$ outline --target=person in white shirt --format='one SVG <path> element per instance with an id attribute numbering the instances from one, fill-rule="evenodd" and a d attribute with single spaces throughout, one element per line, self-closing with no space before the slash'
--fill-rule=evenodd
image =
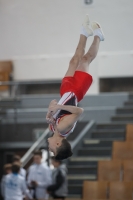
<path id="1" fill-rule="evenodd" d="M 3 170 L 4 168 L 4 174 L 1 181 L 1 194 L 4 199 L 5 196 L 5 179 L 6 175 L 13 173 L 12 172 L 12 165 L 10 164 L 5 164 Z"/>
<path id="2" fill-rule="evenodd" d="M 32 199 L 32 197 L 29 190 L 28 189 L 24 178 L 20 175 L 19 174 L 20 168 L 20 164 L 16 162 L 14 162 L 12 166 L 12 173 L 7 175 L 6 174 L 5 181 L 5 194 L 4 199 L 7 200 L 23 200 L 23 196 L 24 194 L 27 198 Z"/>
<path id="3" fill-rule="evenodd" d="M 36 151 L 34 154 L 34 164 L 30 167 L 28 172 L 27 181 L 28 185 L 32 190 L 34 192 L 33 197 L 38 200 L 47 200 L 49 196 L 46 190 L 46 189 L 51 183 L 52 182 L 51 177 L 51 172 L 50 168 L 42 163 L 41 162 L 42 156 L 42 152 L 40 151 Z"/>
<path id="4" fill-rule="evenodd" d="M 20 170 L 19 174 L 26 179 L 26 170 L 25 169 L 21 167 Z M 13 162 L 19 162 L 21 166 L 21 160 L 20 162 L 21 157 L 18 155 L 14 155 L 13 160 Z"/>

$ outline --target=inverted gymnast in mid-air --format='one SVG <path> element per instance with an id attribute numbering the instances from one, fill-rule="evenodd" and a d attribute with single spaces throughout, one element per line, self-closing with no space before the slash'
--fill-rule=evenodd
<path id="1" fill-rule="evenodd" d="M 89 65 L 93 60 L 96 56 L 98 52 L 100 41 L 104 41 L 104 35 L 102 31 L 101 26 L 96 22 L 90 23 L 88 15 L 86 17 L 82 25 L 80 37 L 79 42 L 74 55 L 70 61 L 68 69 L 63 79 L 61 84 L 60 91 L 61 98 L 58 103 L 56 100 L 52 100 L 49 105 L 48 112 L 46 116 L 46 119 L 49 124 L 50 130 L 54 133 L 52 137 L 48 138 L 49 150 L 53 152 L 56 158 L 60 160 L 66 159 L 72 155 L 71 147 L 69 143 L 66 138 L 68 134 L 72 133 L 80 116 L 84 112 L 83 108 L 77 107 L 78 102 L 82 100 L 89 88 L 92 82 L 92 76 L 88 72 Z M 94 36 L 93 42 L 87 53 L 85 55 L 85 48 L 88 36 Z"/>

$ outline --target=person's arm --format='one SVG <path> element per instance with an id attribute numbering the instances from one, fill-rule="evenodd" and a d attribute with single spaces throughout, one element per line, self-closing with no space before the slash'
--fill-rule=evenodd
<path id="1" fill-rule="evenodd" d="M 26 183 L 24 179 L 22 182 L 22 186 L 21 190 L 22 188 L 22 193 L 26 195 L 29 199 L 32 199 L 32 197 L 29 190 L 28 189 L 26 185 Z"/>
<path id="2" fill-rule="evenodd" d="M 31 183 L 33 179 L 33 172 L 32 167 L 34 166 L 30 166 L 29 171 L 28 169 L 27 182 L 28 187 L 32 187 Z"/>
<path id="3" fill-rule="evenodd" d="M 56 177 L 56 183 L 48 186 L 47 189 L 48 192 L 51 193 L 52 193 L 60 188 L 64 181 L 64 178 L 60 170 L 59 171 Z"/>
<path id="4" fill-rule="evenodd" d="M 53 120 L 52 119 L 52 113 L 48 110 L 47 114 L 46 115 L 46 120 L 49 125 Z"/>
<path id="5" fill-rule="evenodd" d="M 26 170 L 23 168 L 21 168 L 20 171 L 20 173 L 22 176 L 23 177 L 26 179 Z"/>
<path id="6" fill-rule="evenodd" d="M 51 101 L 49 105 L 47 114 L 46 115 L 46 119 L 47 123 L 50 123 L 48 124 L 52 123 L 51 124 L 54 123 L 53 113 L 50 111 L 50 107 L 53 106 L 57 105 L 57 101 L 55 99 Z"/>
<path id="7" fill-rule="evenodd" d="M 72 113 L 73 114 L 78 114 L 76 115 L 82 114 L 83 110 L 84 109 L 76 106 L 67 105 L 63 105 L 57 104 L 57 101 L 55 100 L 53 100 L 50 105 L 49 108 L 49 114 L 50 112 L 52 116 L 53 115 L 59 110 L 64 110 Z"/>
<path id="8" fill-rule="evenodd" d="M 79 118 L 80 116 L 83 112 L 84 111 L 83 108 L 78 107 L 74 106 L 64 105 L 57 105 L 59 104 L 52 106 L 49 108 L 51 112 L 55 113 L 59 110 L 65 110 L 70 112 L 73 114 L 67 115 L 61 119 L 59 123 L 56 127 L 57 131 L 58 131 L 63 134 L 64 133 L 70 130 L 70 129 L 73 125 Z"/>

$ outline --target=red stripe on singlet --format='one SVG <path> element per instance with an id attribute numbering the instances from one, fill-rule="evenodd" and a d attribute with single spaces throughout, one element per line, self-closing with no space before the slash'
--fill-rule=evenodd
<path id="1" fill-rule="evenodd" d="M 57 119 L 58 125 L 60 121 L 64 116 L 69 115 L 70 114 L 64 114 L 63 116 Z M 60 135 L 64 135 L 63 136 L 67 134 L 72 130 L 73 126 L 72 127 L 69 131 L 68 131 L 65 133 Z M 55 131 L 51 123 L 50 126 L 51 131 L 55 132 L 53 131 Z"/>

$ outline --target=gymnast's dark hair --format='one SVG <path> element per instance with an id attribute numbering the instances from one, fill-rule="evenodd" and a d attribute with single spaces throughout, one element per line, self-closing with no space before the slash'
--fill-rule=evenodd
<path id="1" fill-rule="evenodd" d="M 66 139 L 63 139 L 62 142 L 61 146 L 58 148 L 57 149 L 57 153 L 55 157 L 56 160 L 60 160 L 67 159 L 67 158 L 72 156 L 73 153 L 72 152 L 71 147 L 69 143 Z"/>

